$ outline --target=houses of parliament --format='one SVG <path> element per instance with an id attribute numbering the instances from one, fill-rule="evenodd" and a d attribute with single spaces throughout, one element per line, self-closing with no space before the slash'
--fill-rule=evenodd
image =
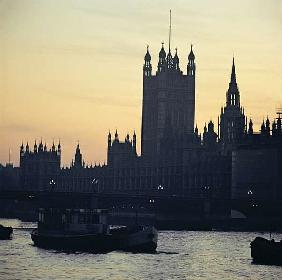
<path id="1" fill-rule="evenodd" d="M 235 201 L 255 201 L 254 206 L 280 203 L 282 199 L 282 135 L 281 115 L 278 111 L 276 119 L 271 122 L 268 118 L 262 122 L 260 132 L 254 132 L 252 120 L 246 117 L 240 99 L 240 92 L 238 88 L 234 57 L 231 66 L 230 81 L 226 91 L 225 104 L 220 110 L 217 124 L 210 121 L 205 125 L 201 134 L 195 122 L 195 82 L 197 71 L 193 46 L 187 54 L 187 68 L 181 70 L 177 50 L 172 54 L 170 44 L 166 51 L 163 43 L 159 52 L 158 64 L 155 72 L 151 63 L 151 55 L 148 47 L 144 57 L 143 72 L 143 92 L 141 138 L 141 155 L 137 154 L 136 148 L 137 138 L 136 134 L 125 136 L 124 141 L 117 131 L 107 134 L 107 164 L 91 166 L 84 163 L 79 143 L 76 148 L 74 158 L 69 167 L 61 168 L 61 154 L 64 148 L 58 143 L 49 149 L 42 142 L 32 145 L 22 144 L 20 148 L 20 168 L 13 168 L 9 165 L 1 167 L 1 189 L 16 189 L 34 191 L 72 192 L 87 193 L 114 193 L 140 195 L 161 195 L 169 197 L 185 197 L 191 204 L 206 198 L 213 201 L 215 212 L 223 212 Z"/>

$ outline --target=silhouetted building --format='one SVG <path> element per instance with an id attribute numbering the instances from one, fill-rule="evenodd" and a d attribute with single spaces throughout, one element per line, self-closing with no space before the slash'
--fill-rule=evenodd
<path id="1" fill-rule="evenodd" d="M 3 191 L 11 191 L 20 190 L 20 181 L 19 183 L 20 168 L 18 167 L 14 167 L 12 163 L 7 163 L 6 166 L 4 166 L 0 164 L 0 190 Z"/>
<path id="2" fill-rule="evenodd" d="M 174 55 L 171 55 L 170 41 L 167 55 L 162 43 L 156 74 L 152 73 L 151 57 L 148 46 L 145 55 L 143 69 L 143 92 L 141 142 L 141 155 L 137 156 L 135 131 L 132 138 L 127 134 L 124 141 L 120 141 L 117 129 L 113 138 L 109 131 L 107 141 L 107 164 L 91 166 L 84 163 L 79 143 L 76 148 L 74 159 L 69 167 L 60 168 L 61 146 L 56 149 L 55 145 L 48 151 L 42 142 L 31 151 L 28 144 L 20 147 L 20 173 L 21 185 L 24 190 L 47 190 L 59 192 L 82 192 L 91 193 L 100 192 L 120 194 L 137 194 L 173 197 L 184 197 L 187 204 L 185 209 L 190 213 L 196 213 L 201 207 L 212 216 L 223 217 L 229 216 L 232 204 L 230 200 L 247 200 L 251 197 L 257 199 L 271 201 L 278 201 L 282 199 L 282 155 L 281 142 L 282 128 L 280 115 L 271 125 L 268 118 L 262 123 L 260 133 L 255 133 L 251 118 L 248 127 L 243 108 L 240 103 L 240 94 L 236 79 L 235 63 L 233 58 L 230 83 L 226 95 L 226 105 L 221 108 L 217 133 L 212 120 L 205 124 L 201 135 L 195 121 L 195 57 L 192 47 L 188 56 L 187 70 L 185 74 L 180 70 L 177 49 Z"/>
<path id="3" fill-rule="evenodd" d="M 20 180 L 23 190 L 30 190 L 37 191 L 44 190 L 49 187 L 51 180 L 55 180 L 59 174 L 60 170 L 61 154 L 61 146 L 59 142 L 57 149 L 55 146 L 54 141 L 50 150 L 48 150 L 46 144 L 43 146 L 42 140 L 37 147 L 37 144 L 35 140 L 33 151 L 31 151 L 28 143 L 27 142 L 25 149 L 23 144 L 21 145 L 20 150 Z"/>
<path id="4" fill-rule="evenodd" d="M 116 129 L 114 140 L 112 142 L 111 135 L 110 131 L 108 135 L 107 162 L 109 167 L 111 168 L 121 166 L 131 166 L 132 162 L 136 159 L 137 159 L 136 144 L 136 135 L 134 131 L 134 133 L 131 141 L 128 133 L 126 136 L 124 142 L 120 142 L 119 138 L 117 130 Z"/>
<path id="5" fill-rule="evenodd" d="M 272 125 L 272 134 L 268 117 L 262 124 L 260 133 L 254 133 L 252 129 L 252 121 L 250 120 L 248 132 L 241 143 L 232 151 L 232 199 L 240 200 L 247 199 L 251 201 L 276 201 L 282 199 L 282 142 L 281 119 L 280 114 L 278 114 L 277 123 L 275 120 Z"/>
<path id="6" fill-rule="evenodd" d="M 70 192 L 91 193 L 95 193 L 104 189 L 104 173 L 106 167 L 105 164 L 101 165 L 96 165 L 92 166 L 92 165 L 85 164 L 81 151 L 79 144 L 78 144 L 75 151 L 75 155 L 69 167 L 63 167 L 60 171 L 59 175 L 56 179 L 54 189 L 54 191 L 59 192 Z"/>
<path id="7" fill-rule="evenodd" d="M 174 57 L 172 56 L 170 46 L 167 55 L 163 45 L 159 53 L 159 59 L 157 71 L 155 75 L 152 73 L 151 56 L 148 49 L 144 59 L 143 74 L 143 95 L 142 118 L 141 151 L 142 157 L 151 161 L 156 161 L 161 153 L 161 143 L 168 133 L 172 137 L 177 139 L 186 137 L 187 134 L 192 134 L 194 129 L 195 103 L 195 75 L 196 67 L 194 62 L 195 58 L 192 48 L 188 56 L 187 73 L 184 75 L 179 66 L 179 60 L 176 49 Z"/>

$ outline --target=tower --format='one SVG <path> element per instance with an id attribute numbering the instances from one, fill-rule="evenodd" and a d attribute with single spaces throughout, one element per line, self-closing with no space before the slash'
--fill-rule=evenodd
<path id="1" fill-rule="evenodd" d="M 232 66 L 231 77 L 228 89 L 226 93 L 226 106 L 222 109 L 220 117 L 220 140 L 224 147 L 225 148 L 232 147 L 232 145 L 238 143 L 242 138 L 245 132 L 245 126 L 246 128 L 244 110 L 240 105 L 240 93 L 237 85 L 236 76 L 234 57 L 233 56 Z"/>
<path id="2" fill-rule="evenodd" d="M 82 167 L 82 155 L 80 151 L 79 142 L 77 145 L 75 156 L 74 167 L 78 167 L 76 168 Z"/>
<path id="3" fill-rule="evenodd" d="M 152 69 L 151 60 L 151 56 L 149 52 L 149 45 L 147 45 L 147 51 L 145 55 L 144 60 L 143 72 L 145 76 L 151 76 Z"/>
<path id="4" fill-rule="evenodd" d="M 161 145 L 163 138 L 167 136 L 166 133 L 170 130 L 170 138 L 185 138 L 185 135 L 194 133 L 195 97 L 195 58 L 191 45 L 191 50 L 188 56 L 187 74 L 184 74 L 179 67 L 179 57 L 178 59 L 177 49 L 173 58 L 170 44 L 171 32 L 171 22 L 170 20 L 169 37 L 169 46 L 167 55 L 164 46 L 163 42 L 159 54 L 159 59 L 156 73 L 152 74 L 152 67 L 150 62 L 151 58 L 148 49 L 145 55 L 143 69 L 143 92 L 142 115 L 141 140 L 141 155 L 149 160 L 157 159 L 161 152 Z"/>

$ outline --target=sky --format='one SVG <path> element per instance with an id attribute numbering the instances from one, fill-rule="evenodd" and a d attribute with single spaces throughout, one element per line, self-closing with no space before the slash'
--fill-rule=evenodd
<path id="1" fill-rule="evenodd" d="M 19 145 L 28 141 L 31 146 L 42 139 L 50 147 L 53 141 L 57 144 L 60 138 L 62 149 L 62 165 L 69 165 L 74 155 L 76 145 L 79 141 L 84 160 L 89 164 L 102 163 L 106 161 L 107 143 L 107 134 L 118 129 L 120 139 L 136 130 L 139 153 L 140 149 L 141 111 L 142 107 L 142 69 L 147 43 L 149 47 L 155 72 L 162 40 L 168 49 L 169 17 L 169 10 L 172 9 L 172 48 L 178 48 L 181 68 L 185 73 L 190 44 L 193 43 L 197 66 L 196 77 L 196 122 L 201 132 L 206 121 L 213 120 L 217 124 L 217 117 L 221 108 L 225 103 L 225 95 L 230 78 L 232 59 L 234 54 L 241 102 L 247 116 L 253 118 L 255 130 L 259 130 L 262 121 L 267 115 L 271 119 L 275 118 L 277 108 L 282 106 L 282 0 L 239 0 L 235 1 L 217 0 L 182 1 L 153 0 L 118 0 L 99 1 L 93 0 L 48 0 L 0 0 L 0 163 L 8 162 L 10 148 L 12 162 L 17 166 L 19 161 Z"/>

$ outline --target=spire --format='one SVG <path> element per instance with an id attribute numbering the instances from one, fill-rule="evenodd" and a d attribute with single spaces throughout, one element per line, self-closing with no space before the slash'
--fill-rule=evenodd
<path id="1" fill-rule="evenodd" d="M 119 138 L 118 134 L 117 129 L 116 129 L 114 141 L 117 142 L 119 142 Z"/>
<path id="2" fill-rule="evenodd" d="M 82 159 L 82 155 L 80 151 L 79 141 L 76 148 L 76 150 L 74 164 L 75 167 L 81 167 L 83 166 Z"/>
<path id="3" fill-rule="evenodd" d="M 270 122 L 268 117 L 267 115 L 266 124 L 266 132 L 269 137 L 270 133 L 270 129 L 271 131 L 270 126 Z"/>
<path id="4" fill-rule="evenodd" d="M 179 58 L 177 52 L 177 48 L 175 48 L 175 54 L 173 59 L 174 69 L 178 71 L 180 70 L 179 65 Z"/>
<path id="5" fill-rule="evenodd" d="M 130 141 L 130 137 L 128 132 L 125 139 L 125 142 L 129 142 Z"/>
<path id="6" fill-rule="evenodd" d="M 144 58 L 145 61 L 151 61 L 151 56 L 149 52 L 149 45 L 147 45 L 147 51 Z"/>
<path id="7" fill-rule="evenodd" d="M 232 66 L 231 79 L 231 83 L 234 82 L 232 83 L 236 83 L 236 73 L 235 66 L 234 57 L 233 55 Z"/>
<path id="8" fill-rule="evenodd" d="M 231 79 L 230 78 L 229 88 L 226 95 L 226 105 L 229 106 L 235 106 L 240 108 L 240 94 L 237 85 L 236 79 L 236 75 L 234 58 L 233 56 L 232 64 Z"/>
<path id="9" fill-rule="evenodd" d="M 195 129 L 195 134 L 198 135 L 198 130 L 197 123 Z"/>
<path id="10" fill-rule="evenodd" d="M 24 149 L 23 140 L 22 143 L 20 147 L 20 155 L 23 155 L 24 153 Z"/>
<path id="11" fill-rule="evenodd" d="M 59 138 L 58 149 L 58 153 L 60 156 L 61 152 L 61 147 L 60 140 Z"/>
<path id="12" fill-rule="evenodd" d="M 26 148 L 26 152 L 29 152 L 29 145 L 27 141 Z"/>
<path id="13" fill-rule="evenodd" d="M 261 134 L 264 135 L 265 135 L 266 130 L 265 123 L 265 122 L 263 118 L 263 122 L 261 126 Z"/>
<path id="14" fill-rule="evenodd" d="M 55 148 L 54 139 L 53 141 L 52 148 L 52 152 L 55 152 Z"/>
<path id="15" fill-rule="evenodd" d="M 249 124 L 248 134 L 252 135 L 253 133 L 253 124 L 252 119 L 250 119 Z"/>
<path id="16" fill-rule="evenodd" d="M 191 47 L 190 52 L 188 56 L 188 60 L 195 60 L 195 56 L 193 52 L 193 44 L 191 44 Z"/>
<path id="17" fill-rule="evenodd" d="M 133 140 L 132 144 L 134 153 L 136 154 L 136 134 L 134 129 Z"/>
<path id="18" fill-rule="evenodd" d="M 37 144 L 35 139 L 34 149 L 34 153 L 37 153 Z"/>
<path id="19" fill-rule="evenodd" d="M 43 148 L 42 137 L 38 147 L 38 152 L 42 152 L 43 150 Z"/>
<path id="20" fill-rule="evenodd" d="M 109 129 L 108 138 L 108 148 L 111 147 L 111 134 Z"/>

